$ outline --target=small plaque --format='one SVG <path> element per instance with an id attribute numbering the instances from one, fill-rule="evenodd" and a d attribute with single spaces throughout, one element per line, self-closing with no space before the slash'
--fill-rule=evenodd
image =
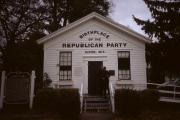
<path id="1" fill-rule="evenodd" d="M 110 76 L 114 76 L 115 74 L 115 70 L 109 70 Z"/>

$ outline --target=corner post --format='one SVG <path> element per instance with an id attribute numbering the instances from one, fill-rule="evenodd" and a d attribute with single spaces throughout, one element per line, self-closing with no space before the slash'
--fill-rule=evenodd
<path id="1" fill-rule="evenodd" d="M 4 96 L 5 82 L 5 73 L 7 72 L 3 71 L 2 72 L 1 81 L 1 85 L 0 98 L 0 109 L 3 109 Z"/>
<path id="2" fill-rule="evenodd" d="M 35 72 L 34 69 L 31 73 L 31 77 L 30 86 L 30 95 L 29 98 L 30 96 L 29 108 L 32 109 L 33 105 L 34 94 L 35 82 Z"/>

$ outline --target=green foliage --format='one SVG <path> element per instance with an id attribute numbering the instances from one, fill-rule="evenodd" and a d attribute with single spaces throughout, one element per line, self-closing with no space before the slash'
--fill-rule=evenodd
<path id="1" fill-rule="evenodd" d="M 52 32 L 62 27 L 67 25 L 67 24 L 75 21 L 78 19 L 79 19 L 92 12 L 96 12 L 104 16 L 107 16 L 109 12 L 110 4 L 111 3 L 107 0 L 41 0 L 44 1 L 44 4 L 47 9 L 46 15 L 48 19 L 47 18 L 48 25 L 46 25 L 48 31 L 51 32 Z"/>
<path id="2" fill-rule="evenodd" d="M 178 37 L 180 34 L 180 27 L 179 29 L 180 22 L 179 24 L 180 16 L 179 8 L 180 4 L 180 1 L 176 0 L 154 0 L 156 1 L 148 0 L 144 0 L 145 3 L 149 9 L 151 13 L 151 15 L 153 19 L 149 20 L 142 20 L 135 17 L 134 16 L 134 20 L 138 23 L 137 24 L 142 26 L 142 30 L 143 30 L 151 37 L 155 37 L 159 39 L 157 40 L 163 41 L 161 42 L 173 39 L 178 39 Z"/>
<path id="3" fill-rule="evenodd" d="M 139 115 L 135 117 L 121 119 L 123 118 L 120 116 L 115 119 L 118 120 L 179 120 L 180 118 L 180 111 L 178 110 L 168 110 L 168 108 L 162 108 L 156 111 L 148 110 L 142 111 Z"/>
<path id="4" fill-rule="evenodd" d="M 37 78 L 36 83 L 38 89 L 43 86 L 42 78 L 43 72 L 42 73 L 43 63 L 43 50 L 42 46 L 37 44 L 36 40 L 43 37 L 45 34 L 50 33 L 65 26 L 70 23 L 92 12 L 97 12 L 104 16 L 108 15 L 110 7 L 110 2 L 107 0 L 96 0 L 98 1 L 90 0 L 0 0 L 0 52 L 2 52 L 3 65 L 3 69 L 7 71 L 27 71 L 36 70 L 36 74 Z"/>
<path id="5" fill-rule="evenodd" d="M 61 107 L 60 112 L 61 113 L 66 116 L 71 115 L 79 115 L 80 111 L 80 99 L 78 89 L 62 89 L 60 94 L 61 98 L 60 103 L 61 106 L 59 107 Z"/>
<path id="6" fill-rule="evenodd" d="M 4 47 L 8 44 L 22 42 L 29 39 L 29 35 L 34 33 L 42 31 L 42 26 L 44 18 L 45 17 L 41 14 L 44 12 L 42 12 L 44 8 L 40 4 L 40 0 L 14 0 L 16 1 L 8 0 L 1 0 L 0 3 L 0 36 L 2 41 L 0 41 L 0 42 L 5 41 L 3 47 Z"/>
<path id="7" fill-rule="evenodd" d="M 159 92 L 156 90 L 148 89 L 146 89 L 140 92 L 141 101 L 141 104 L 143 108 L 147 109 L 151 108 L 149 109 L 157 107 L 159 99 Z"/>
<path id="8" fill-rule="evenodd" d="M 56 95 L 57 94 L 54 89 L 50 88 L 46 88 L 48 89 L 42 89 L 37 92 L 34 99 L 34 108 L 38 110 L 45 110 L 56 111 L 57 107 L 56 109 L 56 105 L 58 101 L 58 99 Z"/>
<path id="9" fill-rule="evenodd" d="M 133 17 L 135 21 L 138 25 L 142 26 L 142 30 L 152 38 L 157 38 L 158 42 L 153 43 L 147 46 L 146 51 L 147 60 L 148 64 L 151 64 L 152 68 L 151 76 L 151 81 L 155 82 L 159 82 L 164 74 L 170 78 L 178 76 L 179 78 L 180 74 L 180 62 L 179 64 L 180 58 L 180 54 L 177 54 L 177 51 L 180 51 L 180 39 L 179 41 L 180 35 L 180 14 L 179 10 L 180 2 L 179 0 L 153 0 L 155 1 L 149 0 L 144 0 L 145 3 L 149 9 L 151 13 L 152 17 L 152 19 L 144 20 L 139 19 L 133 16 Z"/>
<path id="10" fill-rule="evenodd" d="M 139 115 L 139 113 L 143 110 L 145 110 L 155 108 L 157 107 L 159 98 L 159 94 L 158 91 L 149 89 L 146 89 L 142 91 L 138 91 L 129 89 L 117 89 L 115 92 L 115 109 L 118 114 L 123 117 L 130 117 Z"/>
<path id="11" fill-rule="evenodd" d="M 140 110 L 140 97 L 138 92 L 130 89 L 119 89 L 115 91 L 115 108 L 116 112 L 118 112 L 121 116 L 125 116 L 126 117 L 138 114 Z"/>
<path id="12" fill-rule="evenodd" d="M 35 97 L 34 104 L 34 108 L 39 111 L 53 112 L 57 112 L 60 113 L 61 116 L 66 117 L 77 117 L 80 113 L 80 99 L 78 89 L 59 89 L 45 88 L 47 89 L 43 89 L 38 92 L 37 93 Z"/>
<path id="13" fill-rule="evenodd" d="M 44 83 L 43 84 L 45 85 L 42 85 L 46 88 L 51 86 L 49 85 L 53 82 L 52 81 L 47 73 L 44 73 L 43 78 Z"/>
<path id="14" fill-rule="evenodd" d="M 38 45 L 36 42 L 36 39 L 42 37 L 43 35 L 37 33 L 32 35 L 30 40 L 23 41 L 25 42 L 15 44 L 11 43 L 8 43 L 3 51 L 3 69 L 7 71 L 21 71 L 30 72 L 33 70 L 35 70 L 36 74 L 35 86 L 35 90 L 42 88 L 43 84 L 42 79 L 43 79 L 42 74 L 43 76 L 43 52 L 42 45 Z"/>

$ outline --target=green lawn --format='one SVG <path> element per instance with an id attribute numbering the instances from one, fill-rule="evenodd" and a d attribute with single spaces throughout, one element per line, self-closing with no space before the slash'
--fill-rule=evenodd
<path id="1" fill-rule="evenodd" d="M 7 106 L 1 111 L 0 112 L 0 120 L 75 120 L 75 119 L 71 117 L 73 116 L 67 116 L 72 118 L 62 118 L 62 116 L 57 112 L 51 111 L 47 111 L 49 112 L 35 110 L 33 109 L 34 110 L 29 110 L 28 106 L 24 105 L 9 105 L 11 106 Z"/>
<path id="2" fill-rule="evenodd" d="M 180 120 L 180 112 L 168 110 L 163 110 L 161 111 L 144 111 L 140 113 L 140 114 L 136 116 L 132 116 L 127 118 L 123 118 L 119 116 L 120 117 L 116 117 L 116 120 Z"/>
<path id="3" fill-rule="evenodd" d="M 155 107 L 155 109 L 148 110 L 144 110 L 139 113 L 138 115 L 134 116 L 129 115 L 128 117 L 124 118 L 122 118 L 122 116 L 115 115 L 115 119 L 113 120 L 180 120 L 180 104 L 162 104 L 160 105 Z M 50 112 L 44 112 L 30 111 L 26 109 L 21 109 L 19 110 L 15 110 L 1 111 L 0 114 L 0 120 L 67 120 L 67 119 L 61 117 L 58 113 Z M 74 120 L 76 119 L 70 118 L 68 120 Z M 70 115 L 69 117 L 71 117 Z"/>
<path id="4" fill-rule="evenodd" d="M 63 120 L 58 114 L 46 113 L 36 113 L 28 112 L 24 112 L 22 113 L 1 113 L 0 116 L 0 120 Z"/>
<path id="5" fill-rule="evenodd" d="M 130 115 L 126 117 L 122 118 L 122 117 L 117 115 L 115 120 L 180 120 L 180 104 L 172 104 L 162 103 L 161 105 L 157 106 L 153 109 L 149 110 L 142 110 L 140 113 L 135 116 L 130 116 Z"/>
<path id="6" fill-rule="evenodd" d="M 16 110 L 12 109 L 14 110 L 9 110 L 1 111 L 0 114 L 0 120 L 75 120 L 71 118 L 62 118 L 62 117 L 59 113 L 55 112 L 40 112 L 33 110 L 23 109 L 19 110 L 21 109 Z"/>

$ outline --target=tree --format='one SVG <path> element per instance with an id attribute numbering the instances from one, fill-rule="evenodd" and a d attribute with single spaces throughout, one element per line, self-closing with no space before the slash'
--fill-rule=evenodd
<path id="1" fill-rule="evenodd" d="M 43 30 L 44 22 L 46 18 L 43 13 L 45 12 L 45 10 L 39 0 L 1 0 L 0 3 L 0 52 L 4 53 L 3 54 L 2 56 L 3 62 L 3 69 L 7 71 L 26 71 L 26 72 L 34 70 L 36 71 L 36 84 L 38 88 L 39 88 L 42 83 L 39 82 L 41 82 L 42 74 L 42 63 L 43 53 L 42 46 L 37 45 L 36 40 L 41 37 L 44 36 Z"/>
<path id="2" fill-rule="evenodd" d="M 104 16 L 107 16 L 109 12 L 110 6 L 110 2 L 107 0 L 42 0 L 44 5 L 46 8 L 47 9 L 46 16 L 48 18 L 47 21 L 48 24 L 46 26 L 49 33 L 54 31 L 60 28 L 65 26 L 70 23 L 71 23 L 92 12 L 96 12 Z"/>
<path id="3" fill-rule="evenodd" d="M 133 17 L 135 21 L 137 24 L 142 26 L 142 30 L 144 30 L 146 34 L 148 34 L 150 38 L 157 38 L 159 42 L 155 42 L 149 45 L 147 45 L 147 61 L 152 67 L 152 71 L 159 71 L 154 73 L 157 75 L 154 74 L 154 81 L 158 82 L 158 79 L 159 75 L 163 75 L 164 74 L 169 77 L 171 78 L 175 76 L 180 76 L 180 53 L 177 52 L 180 51 L 180 21 L 180 1 L 178 0 L 144 0 L 145 3 L 149 9 L 151 13 L 152 17 L 152 19 L 144 20 L 139 19 L 134 16 Z"/>
<path id="4" fill-rule="evenodd" d="M 23 63 L 22 59 L 18 58 L 18 55 L 22 57 L 23 56 L 27 56 L 28 55 L 23 52 L 28 49 L 21 50 L 25 47 L 27 47 L 24 42 L 31 43 L 27 41 L 35 41 L 39 38 L 48 33 L 50 33 L 80 18 L 93 11 L 95 11 L 102 14 L 103 15 L 108 15 L 110 4 L 107 0 L 100 0 L 96 1 L 92 0 L 1 0 L 0 3 L 0 34 L 1 42 L 0 49 L 3 53 L 3 56 L 5 64 L 5 68 L 9 68 L 13 66 L 12 64 L 14 64 L 14 66 L 25 66 L 19 64 Z M 35 35 L 38 37 L 33 37 L 31 37 Z M 19 54 L 13 54 L 17 52 Z M 28 56 L 26 60 L 29 60 Z M 21 54 L 21 53 L 25 55 L 19 55 Z"/>
<path id="5" fill-rule="evenodd" d="M 104 15 L 108 15 L 110 4 L 107 0 L 0 0 L 0 50 L 3 54 L 2 58 L 4 63 L 4 69 L 8 71 L 14 71 L 18 70 L 23 71 L 29 71 L 33 69 L 36 70 L 36 75 L 39 80 L 42 80 L 43 56 L 43 51 L 42 46 L 37 44 L 36 40 L 42 37 L 46 34 L 48 34 L 58 29 L 63 27 L 72 22 L 86 15 L 91 12 L 95 11 Z"/>
<path id="6" fill-rule="evenodd" d="M 39 38 L 43 36 L 43 27 L 44 23 L 43 22 L 46 18 L 43 14 L 45 11 L 39 0 L 1 0 L 0 2 L 0 35 L 1 41 L 0 49 L 3 54 L 4 68 L 6 70 L 10 71 L 15 70 L 28 71 L 34 69 L 39 69 L 36 65 L 37 65 L 36 61 L 37 59 L 38 58 L 34 56 L 42 56 L 42 53 L 36 54 L 39 52 L 34 52 L 32 51 L 37 50 L 41 51 L 34 38 Z M 35 36 L 36 34 L 36 37 L 32 37 Z"/>
<path id="7" fill-rule="evenodd" d="M 0 3 L 0 32 L 1 40 L 3 40 L 5 44 L 5 46 L 11 44 L 22 42 L 29 39 L 29 34 L 31 34 L 34 32 L 42 30 L 41 28 L 43 23 L 42 20 L 45 19 L 42 13 L 42 8 L 39 1 L 37 0 L 1 0 Z"/>

